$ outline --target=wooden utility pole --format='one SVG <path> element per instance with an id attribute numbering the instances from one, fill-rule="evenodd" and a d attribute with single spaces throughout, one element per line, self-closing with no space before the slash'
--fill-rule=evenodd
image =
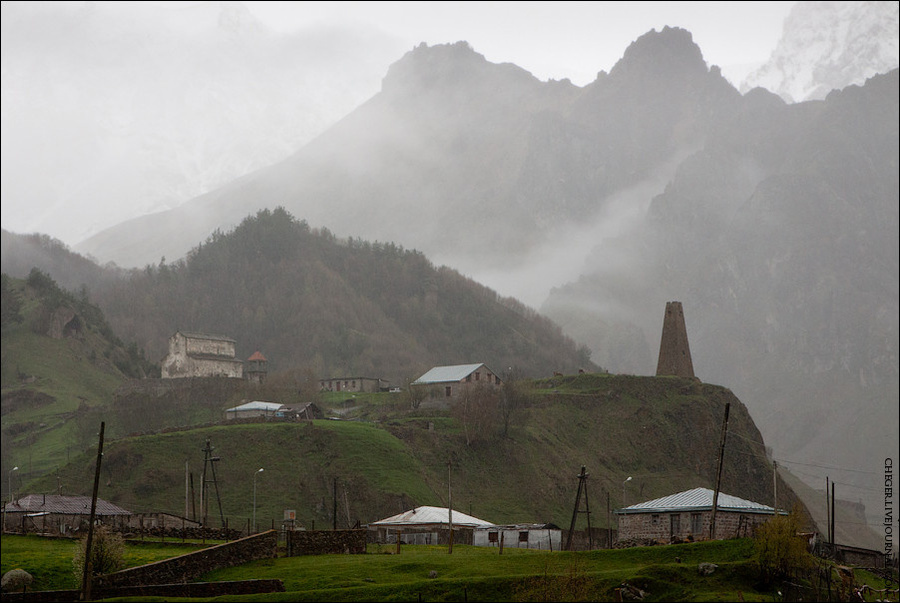
<path id="1" fill-rule="evenodd" d="M 773 502 L 773 516 L 778 514 L 777 513 L 777 461 L 773 460 L 773 489 L 774 493 Z"/>
<path id="2" fill-rule="evenodd" d="M 611 513 L 610 494 L 607 489 L 607 549 L 611 549 Z"/>
<path id="3" fill-rule="evenodd" d="M 581 471 L 578 477 L 579 482 L 574 509 L 566 544 L 566 550 L 571 550 L 573 535 L 576 523 L 577 516 L 579 512 L 583 512 L 587 515 L 587 520 L 588 526 L 587 530 L 589 542 L 589 549 L 593 548 L 590 520 L 590 513 L 586 485 L 586 478 L 588 477 L 585 466 L 581 466 Z M 580 511 L 579 511 L 581 494 L 584 491 L 586 511 Z"/>
<path id="4" fill-rule="evenodd" d="M 831 482 L 831 510 L 830 529 L 831 543 L 833 548 L 835 541 L 835 482 Z"/>
<path id="5" fill-rule="evenodd" d="M 722 428 L 717 465 L 717 473 L 711 513 L 710 522 L 710 539 L 714 540 L 716 535 L 715 528 L 718 496 L 720 489 L 724 455 L 724 450 L 726 438 L 730 406 L 730 402 L 727 402 L 725 408 L 725 414 Z"/>
<path id="6" fill-rule="evenodd" d="M 91 587 L 92 573 L 91 552 L 98 494 L 101 467 L 103 452 L 103 446 L 105 426 L 105 422 L 101 422 L 94 483 L 88 531 L 85 548 L 83 575 L 82 579 L 81 600 L 85 601 L 89 601 L 91 597 Z"/>
<path id="7" fill-rule="evenodd" d="M 829 497 L 829 478 L 830 477 L 826 476 L 826 486 L 825 490 L 826 508 L 826 519 L 825 523 L 826 535 L 826 542 L 832 542 L 832 539 L 830 531 L 830 527 L 831 523 L 830 519 L 831 515 L 831 511 Z"/>

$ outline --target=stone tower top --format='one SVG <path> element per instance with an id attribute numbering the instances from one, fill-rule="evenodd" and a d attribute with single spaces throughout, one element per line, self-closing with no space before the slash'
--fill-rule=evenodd
<path id="1" fill-rule="evenodd" d="M 664 320 L 656 376 L 671 375 L 687 378 L 695 378 L 684 318 L 682 303 L 677 302 L 667 302 Z"/>

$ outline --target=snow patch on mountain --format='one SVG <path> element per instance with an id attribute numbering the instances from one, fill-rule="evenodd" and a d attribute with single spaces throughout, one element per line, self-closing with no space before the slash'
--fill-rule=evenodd
<path id="1" fill-rule="evenodd" d="M 742 84 L 741 91 L 745 92 L 755 87 L 762 87 L 779 95 L 788 102 L 824 99 L 830 91 L 864 83 L 870 77 L 897 68 L 900 63 L 900 42 L 898 14 L 899 4 L 893 1 L 845 2 L 809 1 L 797 2 L 785 22 L 782 37 L 768 62 L 749 75 Z"/>

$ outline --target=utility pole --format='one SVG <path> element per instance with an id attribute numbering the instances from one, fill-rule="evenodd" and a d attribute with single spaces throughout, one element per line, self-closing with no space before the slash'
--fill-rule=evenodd
<path id="1" fill-rule="evenodd" d="M 587 515 L 587 522 L 588 526 L 587 530 L 589 543 L 589 549 L 593 548 L 590 520 L 590 514 L 586 484 L 587 475 L 585 466 L 582 466 L 580 474 L 578 476 L 579 482 L 574 509 L 566 544 L 566 550 L 571 550 L 572 542 L 577 516 L 580 511 Z M 582 491 L 584 491 L 586 511 L 579 510 Z"/>
<path id="2" fill-rule="evenodd" d="M 774 493 L 773 504 L 773 516 L 777 514 L 778 507 L 777 506 L 777 461 L 773 459 L 773 489 Z"/>
<path id="3" fill-rule="evenodd" d="M 826 476 L 826 486 L 825 490 L 826 508 L 826 519 L 825 523 L 826 535 L 826 542 L 831 542 L 832 540 L 830 529 L 831 522 L 830 519 L 831 515 L 831 511 L 829 497 L 829 478 L 830 477 Z"/>
<path id="4" fill-rule="evenodd" d="M 336 476 L 333 480 L 333 531 L 336 531 L 337 527 L 337 480 Z"/>
<path id="5" fill-rule="evenodd" d="M 831 482 L 831 512 L 830 529 L 831 543 L 833 549 L 835 542 L 835 482 Z"/>
<path id="6" fill-rule="evenodd" d="M 84 564 L 82 580 L 81 600 L 85 601 L 89 601 L 91 597 L 91 587 L 92 573 L 91 552 L 98 494 L 101 464 L 102 463 L 105 422 L 101 422 L 100 430 L 94 482 L 88 531 L 85 548 Z"/>
<path id="7" fill-rule="evenodd" d="M 611 549 L 611 515 L 610 494 L 607 489 L 607 549 Z"/>
<path id="8" fill-rule="evenodd" d="M 710 520 L 710 539 L 715 540 L 715 526 L 718 496 L 720 488 L 722 471 L 723 467 L 724 451 L 730 407 L 730 402 L 726 402 L 725 412 L 719 449 L 716 480 Z"/>
<path id="9" fill-rule="evenodd" d="M 189 513 L 189 498 L 190 486 L 189 467 L 188 460 L 185 460 L 185 482 L 184 517 L 187 518 Z"/>
<path id="10" fill-rule="evenodd" d="M 452 495 L 451 476 L 452 460 L 448 460 L 448 512 L 449 534 L 449 539 L 448 554 L 452 554 L 453 546 L 453 531 L 452 508 Z"/>
<path id="11" fill-rule="evenodd" d="M 208 502 L 208 482 L 212 481 L 215 488 L 220 515 L 221 527 L 225 527 L 225 521 L 220 498 L 215 467 L 215 463 L 221 458 L 212 456 L 213 447 L 211 446 L 209 437 L 207 438 L 204 450 L 204 466 L 201 487 L 201 512 L 203 515 L 203 527 L 207 528 Z M 212 480 L 208 479 L 207 466 L 208 464 L 212 474 Z"/>

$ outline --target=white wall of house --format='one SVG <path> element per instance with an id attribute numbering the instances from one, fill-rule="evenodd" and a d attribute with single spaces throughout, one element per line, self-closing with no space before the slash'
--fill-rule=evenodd
<path id="1" fill-rule="evenodd" d="M 514 526 L 508 527 L 500 526 L 496 527 L 475 529 L 473 542 L 474 546 L 488 546 L 499 547 L 501 536 L 503 540 L 503 548 L 521 548 L 558 551 L 561 547 L 561 530 L 529 527 L 518 527 Z"/>

